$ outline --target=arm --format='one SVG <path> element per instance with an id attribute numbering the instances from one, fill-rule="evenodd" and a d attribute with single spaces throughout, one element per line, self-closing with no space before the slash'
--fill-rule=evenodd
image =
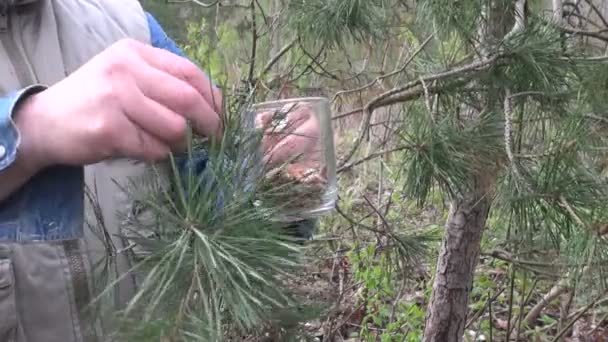
<path id="1" fill-rule="evenodd" d="M 39 150 L 40 144 L 31 140 L 37 140 L 46 146 L 44 134 L 49 133 L 49 136 L 60 134 L 55 140 L 62 137 L 60 132 L 45 132 L 40 129 L 31 132 L 31 123 L 38 121 L 37 115 L 44 113 L 46 115 L 49 110 L 42 105 L 36 106 L 38 111 L 35 115 L 30 115 L 31 109 L 34 105 L 29 104 L 35 101 L 26 101 L 35 95 L 48 89 L 41 85 L 32 85 L 0 98 L 0 204 L 7 200 L 41 170 L 44 166 L 41 160 L 46 156 L 42 153 L 38 153 L 38 157 L 33 154 L 34 150 Z M 163 33 L 155 19 L 148 15 L 154 45 L 161 47 L 183 57 L 181 50 Z M 90 158 L 93 156 L 87 156 L 88 161 L 77 160 L 76 164 L 82 165 L 100 158 Z M 51 98 L 56 98 L 63 92 L 56 90 Z M 76 89 L 83 89 L 82 85 L 67 92 L 77 93 Z M 91 83 L 95 75 L 89 75 L 87 82 Z M 68 110 L 55 108 L 60 113 L 64 113 Z M 29 124 L 24 123 L 24 117 L 29 117 Z M 60 107 L 66 104 L 59 101 Z M 35 126 L 44 126 L 42 123 Z M 55 102 L 53 106 L 59 104 Z"/>
<path id="2" fill-rule="evenodd" d="M 45 89 L 45 87 L 40 85 L 34 85 L 20 90 L 0 99 L 0 203 L 9 198 L 12 194 L 18 190 L 38 172 L 36 157 L 29 153 L 28 141 L 23 141 L 20 132 L 20 124 L 18 112 L 22 108 L 25 101 L 29 96 Z"/>

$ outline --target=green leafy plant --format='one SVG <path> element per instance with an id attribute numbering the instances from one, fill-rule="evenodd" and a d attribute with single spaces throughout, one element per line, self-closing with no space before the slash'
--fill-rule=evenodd
<path id="1" fill-rule="evenodd" d="M 372 244 L 366 248 L 358 251 L 351 251 L 350 258 L 353 265 L 353 274 L 354 280 L 361 283 L 362 292 L 366 295 L 359 299 L 365 303 L 366 314 L 363 318 L 358 336 L 364 341 L 374 342 L 379 340 L 384 342 L 403 341 L 412 342 L 420 340 L 422 328 L 424 324 L 425 314 L 424 310 L 419 303 L 403 298 L 403 286 L 399 287 L 395 272 L 396 268 L 386 253 L 377 250 Z"/>

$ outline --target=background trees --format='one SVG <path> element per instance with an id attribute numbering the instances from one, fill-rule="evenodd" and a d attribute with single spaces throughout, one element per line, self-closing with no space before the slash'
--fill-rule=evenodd
<path id="1" fill-rule="evenodd" d="M 180 41 L 187 52 L 222 85 L 226 93 L 237 99 L 253 95 L 256 101 L 301 95 L 323 95 L 332 99 L 339 154 L 340 198 L 335 215 L 322 219 L 315 240 L 306 245 L 306 271 L 287 288 L 308 298 L 332 303 L 314 320 L 290 327 L 328 342 L 348 337 L 369 341 L 407 341 L 516 340 L 551 340 L 571 335 L 573 339 L 603 334 L 605 316 L 606 212 L 606 85 L 607 78 L 605 50 L 608 39 L 607 5 L 600 1 L 416 0 L 305 0 L 219 0 L 205 4 L 144 2 Z M 180 12 L 190 20 L 176 20 Z"/>

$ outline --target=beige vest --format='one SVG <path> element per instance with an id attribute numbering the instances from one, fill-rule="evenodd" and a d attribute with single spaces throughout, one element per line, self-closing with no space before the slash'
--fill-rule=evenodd
<path id="1" fill-rule="evenodd" d="M 0 34 L 3 35 L 0 46 L 0 76 L 0 95 L 33 83 L 54 84 L 78 68 L 114 42 L 127 37 L 134 38 L 147 43 L 150 39 L 146 18 L 138 1 L 134 0 L 18 0 L 16 5 L 9 7 L 7 15 L 0 15 Z"/>
<path id="2" fill-rule="evenodd" d="M 0 76 L 0 96 L 4 96 L 10 92 L 34 84 L 42 84 L 50 86 L 63 79 L 113 43 L 124 38 L 133 38 L 145 43 L 150 43 L 150 34 L 145 14 L 137 0 L 0 0 Z M 110 235 L 120 233 L 119 221 L 116 215 L 116 210 L 130 207 L 127 198 L 114 183 L 125 184 L 128 176 L 136 176 L 143 171 L 145 165 L 135 164 L 126 160 L 113 160 L 85 167 L 83 186 L 93 191 L 101 212 L 102 219 Z M 94 263 L 105 254 L 105 247 L 99 236 L 84 228 L 90 261 Z M 86 220 L 95 227 L 99 222 L 95 211 L 85 196 L 83 196 Z M 132 292 L 132 287 L 126 283 L 127 292 L 120 295 L 122 303 Z M 128 267 L 128 260 L 120 257 L 118 267 L 123 270 Z M 124 248 L 126 244 L 117 238 L 113 238 L 116 249 Z M 16 270 L 16 277 L 27 277 L 27 271 Z M 82 178 L 82 173 L 66 173 L 67 177 Z M 15 258 L 14 264 L 23 269 L 25 258 L 21 261 Z M 39 264 L 40 260 L 31 260 L 32 267 Z M 54 284 L 60 288 L 66 285 Z"/>

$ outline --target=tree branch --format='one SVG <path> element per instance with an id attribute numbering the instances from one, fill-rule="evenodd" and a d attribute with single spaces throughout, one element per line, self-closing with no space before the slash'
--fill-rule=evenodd
<path id="1" fill-rule="evenodd" d="M 255 4 L 255 0 L 251 0 L 250 5 L 251 16 L 252 24 L 252 44 L 250 62 L 249 66 L 248 81 L 248 85 L 253 88 L 254 85 L 254 73 L 256 60 L 257 44 L 258 36 L 256 18 Z"/>
<path id="2" fill-rule="evenodd" d="M 592 0 L 584 0 L 591 8 L 596 14 L 602 22 L 605 27 L 608 27 L 608 22 L 602 13 L 593 2 Z M 559 1 L 561 2 L 561 0 L 553 0 L 554 2 Z"/>
<path id="3" fill-rule="evenodd" d="M 408 101 L 419 97 L 425 90 L 422 88 L 416 91 L 406 92 L 416 87 L 422 87 L 423 82 L 429 83 L 449 78 L 462 77 L 470 78 L 481 71 L 484 71 L 493 66 L 499 61 L 502 55 L 495 55 L 484 60 L 478 61 L 456 68 L 436 74 L 429 75 L 407 83 L 403 86 L 392 89 L 379 95 L 367 103 L 363 110 L 365 114 L 357 136 L 351 149 L 340 163 L 339 167 L 344 166 L 354 155 L 358 149 L 369 127 L 373 111 L 378 108 L 392 104 Z M 431 85 L 428 89 L 429 94 L 434 93 L 441 87 Z"/>
<path id="4" fill-rule="evenodd" d="M 372 153 L 365 157 L 353 162 L 343 166 L 338 169 L 337 172 L 340 173 L 348 170 L 352 168 L 365 162 L 384 155 L 387 154 L 404 150 L 409 149 L 413 149 L 413 146 L 408 145 L 406 146 L 401 146 L 394 148 L 380 151 Z"/>
<path id="5" fill-rule="evenodd" d="M 432 33 L 417 49 L 416 51 L 412 53 L 400 68 L 397 69 L 390 73 L 382 75 L 378 77 L 371 82 L 367 84 L 357 88 L 353 89 L 340 91 L 335 94 L 333 100 L 331 101 L 335 101 L 338 97 L 355 92 L 360 92 L 366 89 L 371 87 L 380 81 L 400 73 L 404 71 L 411 63 L 417 55 L 419 55 L 432 39 L 435 36 Z"/>
<path id="6" fill-rule="evenodd" d="M 265 66 L 258 76 L 258 79 L 262 78 L 266 73 L 270 71 L 273 66 L 294 46 L 298 39 L 297 37 L 293 39 L 287 44 L 274 56 L 271 59 Z"/>
<path id="7" fill-rule="evenodd" d="M 371 109 L 376 109 L 378 104 L 383 100 L 394 95 L 404 92 L 414 87 L 422 85 L 422 81 L 429 83 L 438 80 L 459 76 L 464 76 L 470 73 L 476 73 L 487 69 L 492 66 L 503 56 L 499 55 L 496 55 L 486 59 L 478 61 L 456 68 L 424 77 L 418 79 L 407 83 L 400 87 L 394 88 L 386 92 L 379 95 L 368 103 L 367 107 Z"/>
<path id="8" fill-rule="evenodd" d="M 528 327 L 532 325 L 537 319 L 540 315 L 543 309 L 552 301 L 558 297 L 562 294 L 568 291 L 569 289 L 566 285 L 565 278 L 557 284 L 552 287 L 543 297 L 528 313 L 523 320 L 523 324 Z"/>

